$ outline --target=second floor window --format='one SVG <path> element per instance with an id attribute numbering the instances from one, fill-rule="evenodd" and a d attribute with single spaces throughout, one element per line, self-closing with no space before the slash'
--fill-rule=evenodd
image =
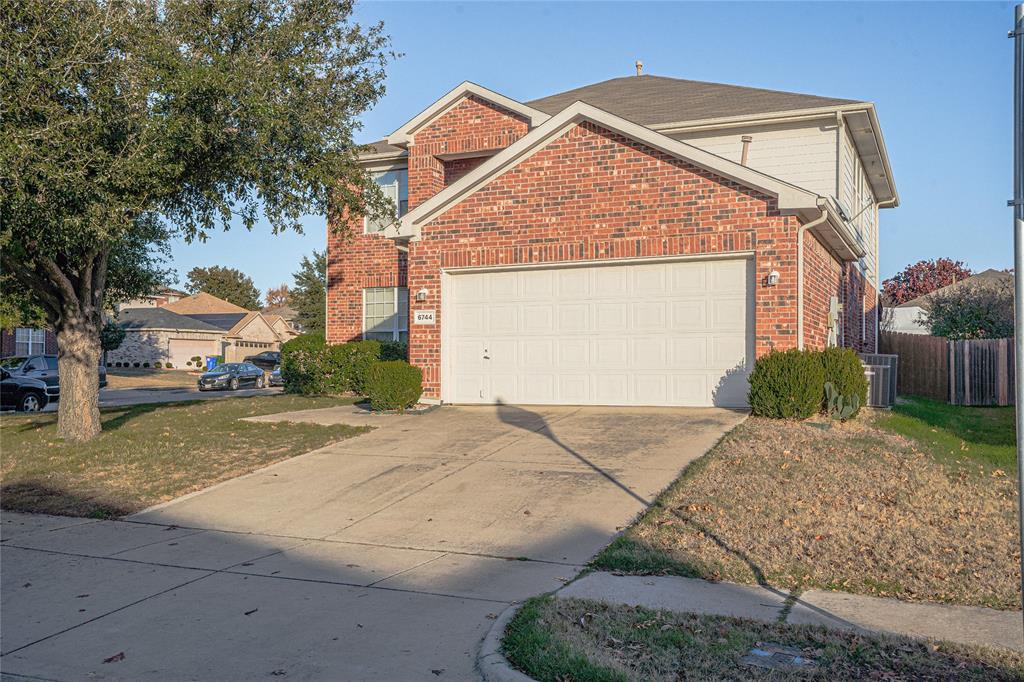
<path id="1" fill-rule="evenodd" d="M 381 188 L 385 195 L 389 197 L 396 207 L 396 213 L 400 219 L 408 210 L 408 172 L 404 169 L 378 172 L 372 174 L 373 179 Z M 388 220 L 373 220 L 364 217 L 364 233 L 369 234 L 380 232 L 388 226 Z"/>

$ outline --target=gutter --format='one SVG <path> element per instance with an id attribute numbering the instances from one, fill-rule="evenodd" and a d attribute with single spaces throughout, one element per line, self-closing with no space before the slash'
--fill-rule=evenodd
<path id="1" fill-rule="evenodd" d="M 810 222 L 803 225 L 798 229 L 797 240 L 797 319 L 798 350 L 804 350 L 804 234 L 807 230 L 823 223 L 828 219 L 827 201 L 819 197 L 816 203 L 820 212 L 819 216 Z"/>

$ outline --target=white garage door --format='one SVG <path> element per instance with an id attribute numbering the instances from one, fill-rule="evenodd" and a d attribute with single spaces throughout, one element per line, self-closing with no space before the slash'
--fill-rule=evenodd
<path id="1" fill-rule="evenodd" d="M 170 338 L 168 344 L 168 350 L 169 360 L 178 368 L 186 368 L 186 363 L 190 361 L 193 357 L 198 356 L 202 358 L 201 362 L 205 363 L 206 356 L 219 355 L 220 351 L 220 345 L 217 341 L 209 340 L 183 339 Z"/>
<path id="2" fill-rule="evenodd" d="M 460 403 L 577 404 L 616 405 L 741 406 L 746 404 L 747 376 L 753 357 L 753 264 L 750 259 L 664 262 L 451 274 L 446 282 L 444 395 L 446 401 Z"/>

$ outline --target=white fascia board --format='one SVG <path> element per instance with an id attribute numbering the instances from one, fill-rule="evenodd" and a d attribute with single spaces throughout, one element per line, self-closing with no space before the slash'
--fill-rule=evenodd
<path id="1" fill-rule="evenodd" d="M 706 170 L 735 181 L 742 185 L 776 197 L 780 211 L 791 213 L 816 208 L 818 195 L 698 148 L 676 140 L 578 100 L 456 182 L 421 204 L 402 218 L 395 232 L 386 236 L 394 238 L 418 238 L 420 226 L 467 197 L 497 177 L 514 167 L 581 122 L 588 121 L 670 155 L 685 160 Z"/>
<path id="2" fill-rule="evenodd" d="M 531 128 L 539 125 L 548 119 L 549 115 L 498 93 L 471 82 L 464 81 L 425 109 L 386 138 L 388 144 L 396 146 L 406 145 L 410 143 L 416 130 L 437 116 L 442 114 L 466 97 L 472 95 L 519 114 L 529 119 Z"/>

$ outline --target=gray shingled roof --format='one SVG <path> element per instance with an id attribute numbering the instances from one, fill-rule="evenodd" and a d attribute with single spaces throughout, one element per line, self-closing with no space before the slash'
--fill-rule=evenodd
<path id="1" fill-rule="evenodd" d="M 192 317 L 178 314 L 162 308 L 130 308 L 122 310 L 118 315 L 117 321 L 125 330 L 166 329 L 175 329 L 224 333 L 222 329 Z"/>
<path id="2" fill-rule="evenodd" d="M 696 81 L 648 75 L 617 78 L 552 95 L 524 103 L 552 115 L 579 100 L 642 125 L 654 125 L 667 123 L 825 107 L 856 103 L 857 100 L 833 98 L 732 85 Z"/>
<path id="3" fill-rule="evenodd" d="M 858 103 L 859 100 L 842 99 L 756 88 L 648 75 L 622 77 L 588 85 L 524 103 L 552 116 L 578 100 L 637 123 L 648 126 L 669 123 L 827 107 Z M 401 148 L 387 144 L 384 139 L 367 144 L 374 148 L 374 153 L 402 152 Z"/>

